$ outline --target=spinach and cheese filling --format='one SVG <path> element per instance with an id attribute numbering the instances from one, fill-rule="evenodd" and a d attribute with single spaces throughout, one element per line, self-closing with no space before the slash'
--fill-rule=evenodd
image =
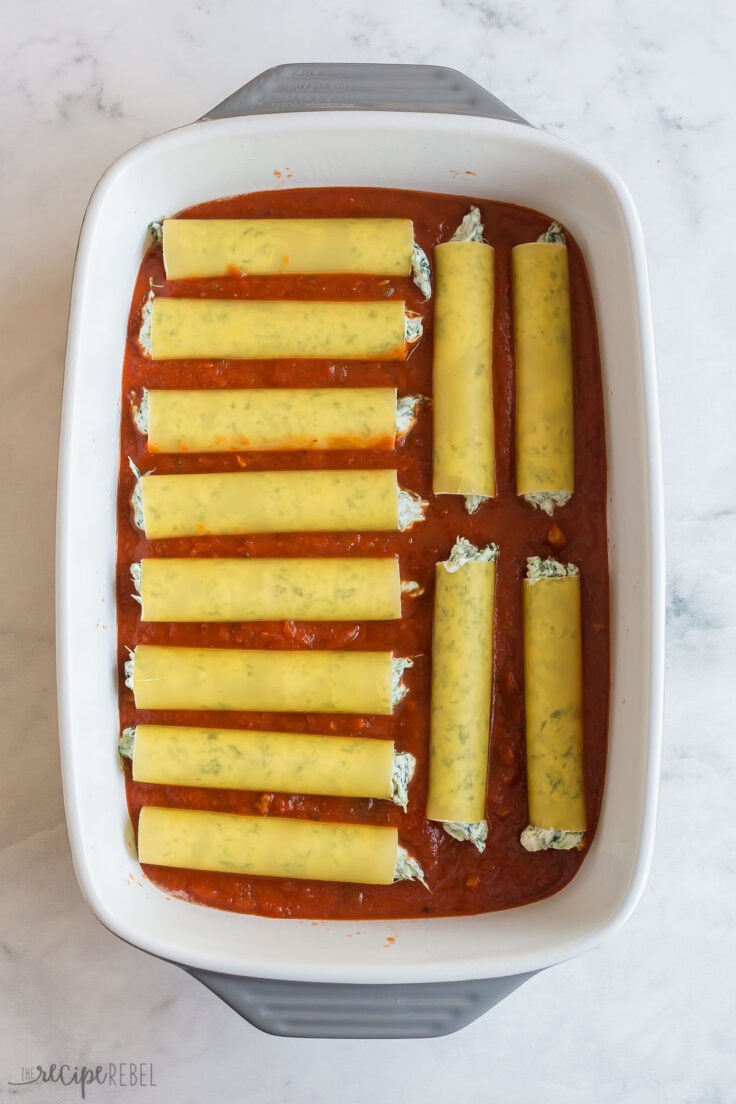
<path id="1" fill-rule="evenodd" d="M 584 742 L 583 723 L 580 573 L 577 566 L 551 558 L 529 557 L 523 595 L 527 779 L 530 824 L 521 835 L 521 843 L 529 851 L 577 848 L 583 843 L 586 821 L 583 752 Z"/>
<path id="2" fill-rule="evenodd" d="M 480 852 L 485 848 L 488 831 L 485 815 L 491 708 L 495 574 L 498 549 L 495 543 L 479 549 L 464 537 L 458 537 L 447 560 L 437 563 L 433 637 L 429 780 L 426 812 L 428 819 L 441 822 L 446 832 L 456 840 L 471 842 Z"/>

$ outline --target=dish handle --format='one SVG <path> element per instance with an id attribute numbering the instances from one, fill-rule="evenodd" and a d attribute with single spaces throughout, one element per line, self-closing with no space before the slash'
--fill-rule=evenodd
<path id="1" fill-rule="evenodd" d="M 408 984 L 376 984 L 308 983 L 243 977 L 184 967 L 187 972 L 218 996 L 244 1019 L 268 1034 L 287 1037 L 344 1039 L 421 1038 L 444 1036 L 463 1028 L 501 1001 L 533 975 L 529 972 L 508 977 L 467 981 Z"/>
<path id="2" fill-rule="evenodd" d="M 529 125 L 524 119 L 472 79 L 452 68 L 430 65 L 355 63 L 294 63 L 277 66 L 262 73 L 236 91 L 203 116 L 202 121 L 246 115 L 343 110 L 371 110 L 440 113 L 487 117 Z"/>

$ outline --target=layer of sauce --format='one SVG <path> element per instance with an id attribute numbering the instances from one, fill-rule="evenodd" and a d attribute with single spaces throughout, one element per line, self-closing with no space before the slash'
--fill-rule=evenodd
<path id="1" fill-rule="evenodd" d="M 605 775 L 609 688 L 609 609 L 606 515 L 606 457 L 601 373 L 592 296 L 580 248 L 568 237 L 573 321 L 576 453 L 576 495 L 551 519 L 516 498 L 514 486 L 514 382 L 509 253 L 514 245 L 535 240 L 548 226 L 552 217 L 508 204 L 452 196 L 384 189 L 344 188 L 273 191 L 192 206 L 182 217 L 401 217 L 413 219 L 416 239 L 431 259 L 433 246 L 450 237 L 473 202 L 480 208 L 487 241 L 495 247 L 494 396 L 498 497 L 469 517 L 461 496 L 432 496 L 432 406 L 421 405 L 417 425 L 395 452 L 373 451 L 150 455 L 129 414 L 144 385 L 149 388 L 397 386 L 400 394 L 431 394 L 433 299 L 426 304 L 411 280 L 348 276 L 229 276 L 218 279 L 166 281 L 160 245 L 152 248 L 141 263 L 132 300 L 124 362 L 118 517 L 117 595 L 121 727 L 141 723 L 189 724 L 389 738 L 418 758 L 407 814 L 386 801 L 162 786 L 134 782 L 126 764 L 127 803 L 134 827 L 143 804 L 397 826 L 402 844 L 421 862 L 431 893 L 414 881 L 380 888 L 146 867 L 145 874 L 165 892 L 218 908 L 277 917 L 364 919 L 473 914 L 517 906 L 549 896 L 573 879 L 586 851 L 526 853 L 518 839 L 528 821 L 524 753 L 522 582 L 528 555 L 555 556 L 581 566 L 586 796 L 589 848 L 599 816 Z M 400 483 L 430 501 L 427 520 L 406 533 L 259 535 L 148 541 L 133 526 L 130 499 L 133 487 L 128 457 L 142 470 L 162 473 L 312 468 L 398 468 Z M 137 710 L 121 676 L 127 648 L 139 643 L 255 648 L 307 648 L 389 650 L 415 661 L 404 677 L 410 692 L 391 717 L 235 713 L 149 712 Z M 427 776 L 434 564 L 446 558 L 457 535 L 498 546 L 493 695 L 487 811 L 490 833 L 485 853 L 453 839 L 424 816 Z M 145 624 L 131 592 L 129 564 L 146 556 L 230 556 L 395 555 L 400 557 L 402 579 L 419 581 L 425 592 L 417 599 L 404 598 L 401 622 L 363 623 Z M 424 317 L 424 335 L 405 363 L 343 363 L 332 361 L 150 361 L 138 344 L 142 307 L 151 286 L 159 296 L 231 298 L 402 299 Z"/>

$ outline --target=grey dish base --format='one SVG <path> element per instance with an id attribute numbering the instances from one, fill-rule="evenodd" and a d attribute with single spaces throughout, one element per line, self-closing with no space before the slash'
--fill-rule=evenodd
<path id="1" fill-rule="evenodd" d="M 366 1039 L 431 1038 L 451 1034 L 466 1026 L 501 1001 L 534 975 L 530 973 L 501 978 L 470 981 L 386 985 L 324 984 L 257 979 L 223 974 L 186 967 L 186 971 L 257 1028 L 271 1035 L 303 1038 Z"/>
<path id="2" fill-rule="evenodd" d="M 278 1036 L 318 1038 L 427 1038 L 450 1034 L 472 1022 L 519 987 L 533 974 L 471 981 L 392 985 L 315 984 L 247 978 L 184 967 L 188 972 L 259 1030 Z M 525 120 L 482 87 L 459 71 L 441 66 L 393 64 L 304 64 L 279 65 L 254 78 L 202 117 L 202 121 L 263 114 L 353 110 L 423 112 L 488 117 L 524 125 Z"/>

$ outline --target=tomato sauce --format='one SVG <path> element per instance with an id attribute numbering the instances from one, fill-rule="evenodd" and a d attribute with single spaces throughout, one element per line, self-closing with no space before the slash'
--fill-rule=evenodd
<path id="1" fill-rule="evenodd" d="M 414 881 L 382 887 L 287 880 L 150 867 L 144 873 L 164 891 L 218 908 L 277 917 L 368 919 L 473 914 L 521 905 L 554 894 L 573 878 L 596 831 L 605 776 L 609 686 L 609 608 L 606 515 L 606 457 L 601 373 L 592 298 L 580 248 L 568 238 L 573 322 L 577 492 L 551 520 L 515 495 L 513 419 L 514 383 L 509 252 L 514 245 L 535 240 L 550 225 L 551 217 L 505 203 L 387 189 L 341 188 L 265 192 L 206 203 L 186 210 L 183 217 L 404 217 L 413 219 L 416 238 L 431 259 L 433 246 L 450 237 L 473 202 L 481 209 L 486 239 L 495 247 L 494 395 L 498 497 L 469 517 L 460 496 L 432 496 L 432 417 L 429 403 L 421 407 L 417 425 L 395 452 L 373 451 L 150 455 L 130 416 L 143 388 L 397 386 L 400 394 L 431 394 L 433 299 L 426 304 L 411 280 L 353 276 L 256 276 L 166 281 L 160 245 L 151 249 L 141 264 L 132 300 L 124 365 L 118 517 L 117 595 L 121 726 L 143 723 L 188 724 L 389 738 L 418 758 L 407 815 L 387 801 L 163 786 L 132 782 L 129 762 L 125 771 L 128 808 L 134 826 L 143 804 L 397 826 L 401 843 L 421 862 L 431 893 Z M 309 468 L 398 468 L 400 484 L 430 501 L 426 521 L 407 532 L 229 536 L 149 541 L 133 526 L 130 500 L 134 484 L 128 457 L 144 472 L 172 473 Z M 139 643 L 190 646 L 388 650 L 415 661 L 404 677 L 410 692 L 391 717 L 238 713 L 148 712 L 137 709 L 121 675 L 128 648 Z M 144 624 L 132 594 L 128 565 L 146 556 L 216 556 L 395 555 L 400 557 L 402 579 L 416 580 L 426 589 L 419 599 L 404 598 L 401 622 L 328 623 Z M 458 534 L 480 545 L 494 540 L 500 547 L 496 589 L 494 677 L 487 810 L 490 832 L 485 853 L 453 839 L 424 816 L 427 777 L 434 568 L 446 558 Z M 526 853 L 518 839 L 528 821 L 524 753 L 522 580 L 529 555 L 556 555 L 581 566 L 586 798 L 589 829 L 583 851 Z M 138 346 L 142 308 L 151 285 L 161 297 L 372 299 L 399 297 L 424 317 L 424 336 L 404 363 L 345 363 L 334 361 L 151 361 Z"/>

